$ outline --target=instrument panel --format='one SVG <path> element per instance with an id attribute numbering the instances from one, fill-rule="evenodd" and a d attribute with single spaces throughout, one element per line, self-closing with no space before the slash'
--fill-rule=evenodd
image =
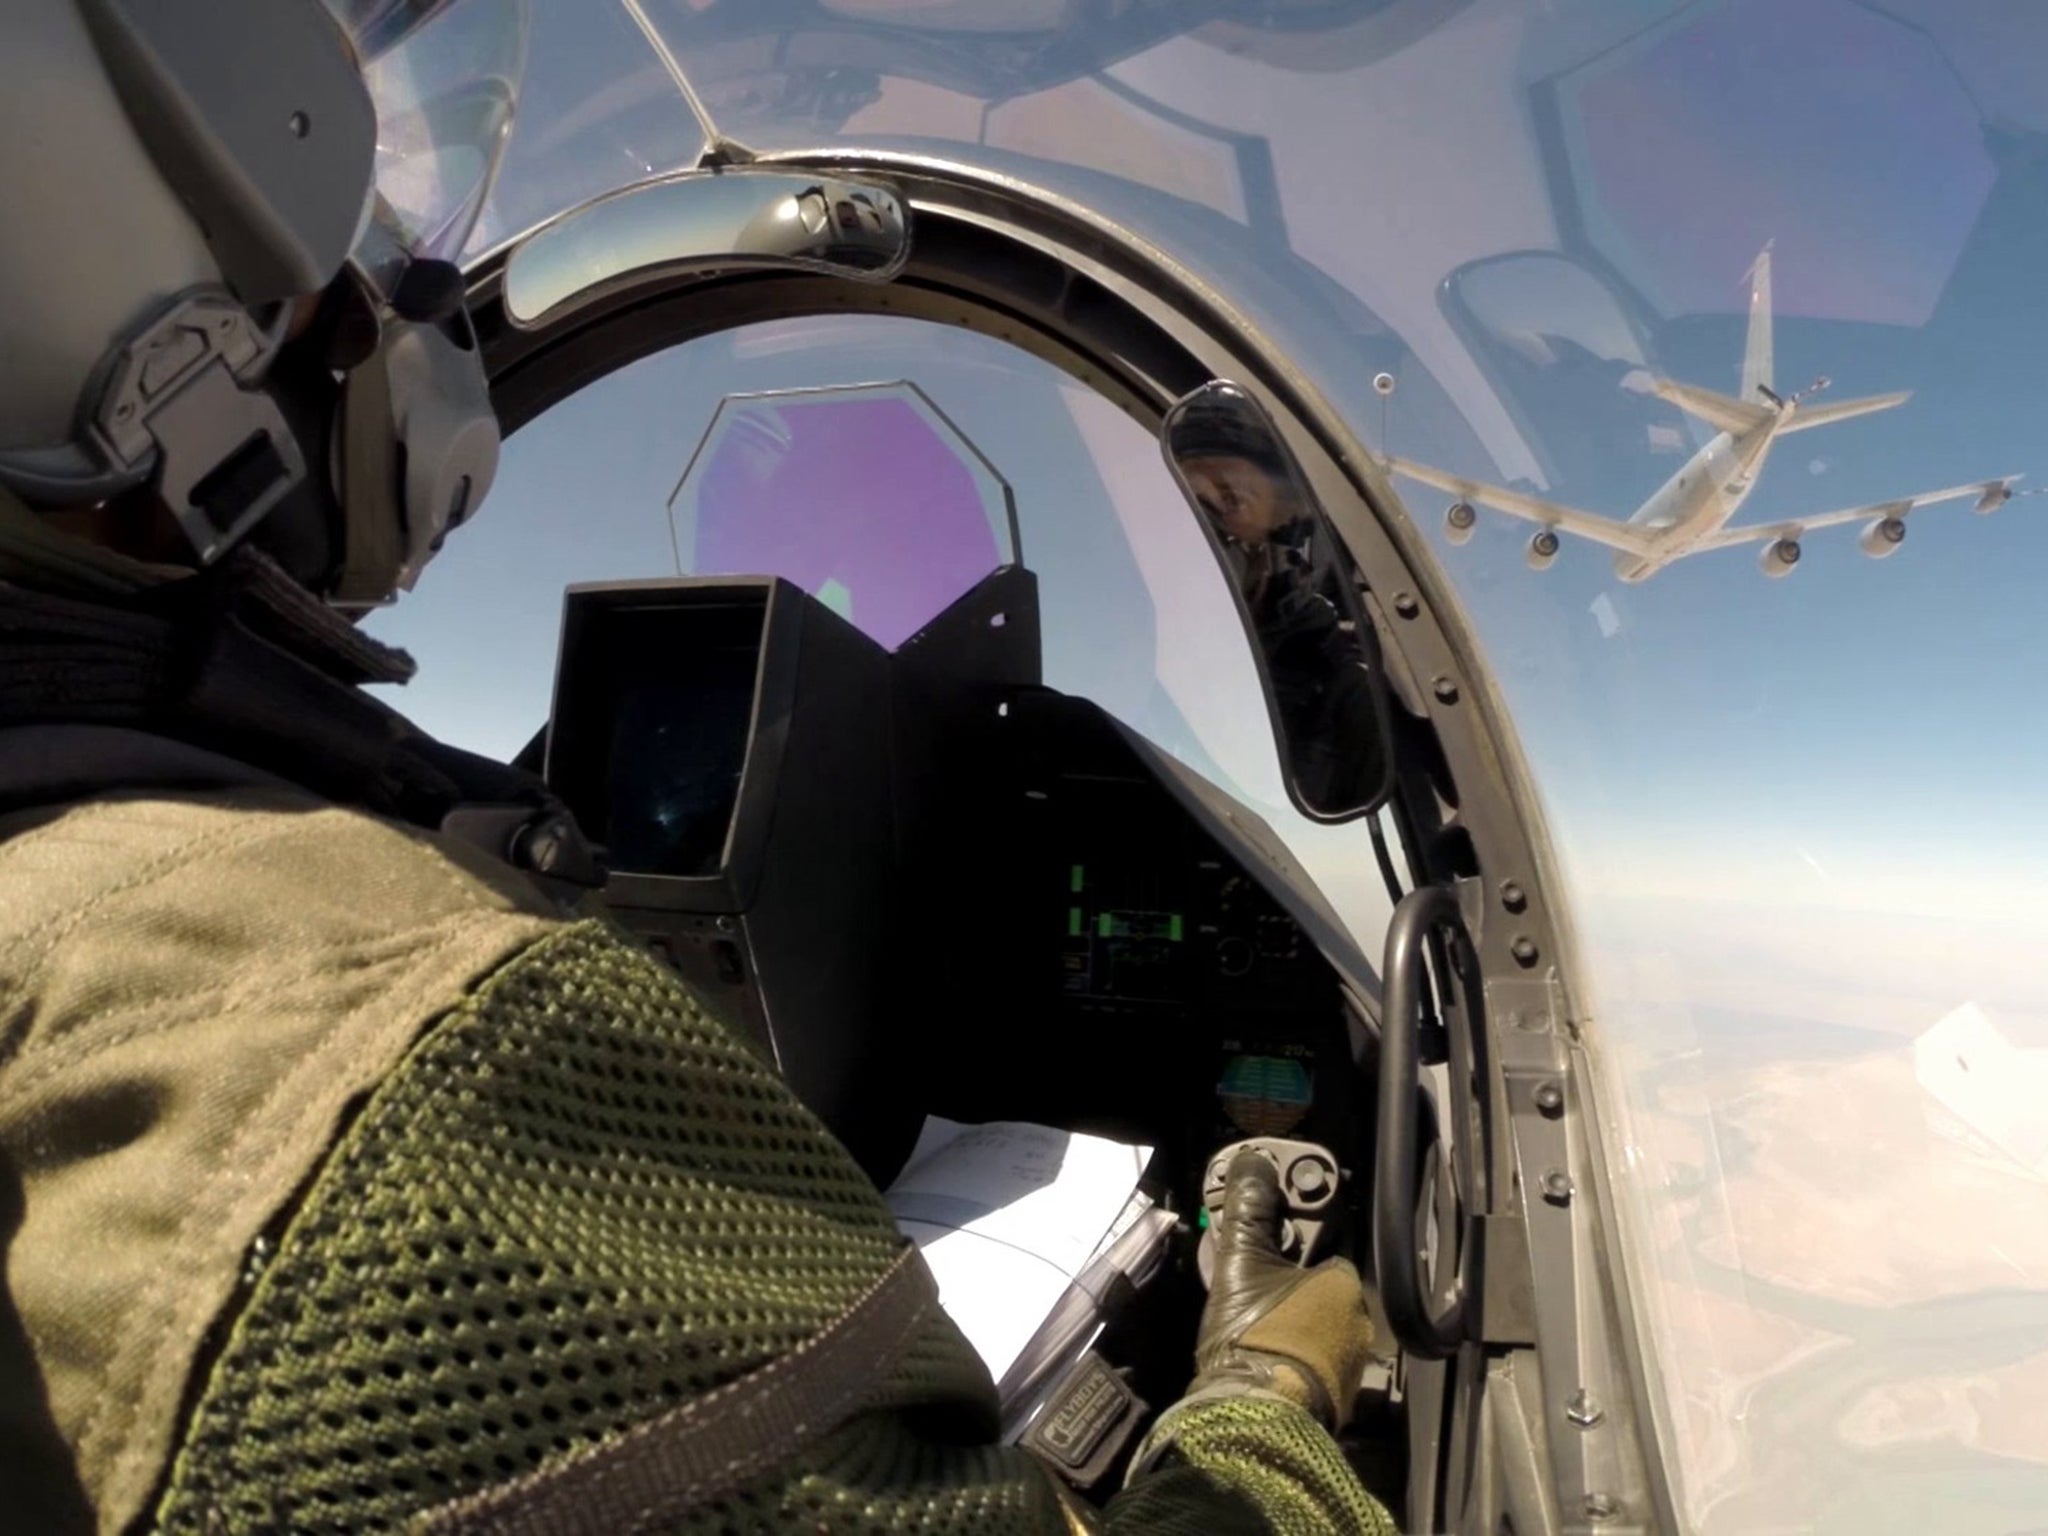
<path id="1" fill-rule="evenodd" d="M 1030 746 L 1015 755 L 1025 766 L 1012 803 L 1019 811 L 1016 857 L 1030 899 L 1012 921 L 1030 938 L 1019 968 L 1035 978 L 1032 1034 L 1061 1066 L 1025 1071 L 1043 1092 L 1048 1075 L 1063 1075 L 1074 1085 L 1065 1091 L 1081 1116 L 1153 1098 L 1144 1140 L 1178 1147 L 1185 1166 L 1196 1166 L 1214 1147 L 1249 1136 L 1314 1136 L 1341 1141 L 1355 1107 L 1349 1037 L 1338 975 L 1310 935 L 1267 889 L 1121 741 L 1100 711 L 1080 700 L 1048 698 L 1020 715 Z"/>
<path id="2" fill-rule="evenodd" d="M 1286 989 L 1312 948 L 1298 925 L 1249 878 L 1219 857 L 1195 858 L 1183 868 L 1110 856 L 1076 860 L 1067 866 L 1067 897 L 1059 954 L 1061 993 L 1074 1004 L 1189 1002 L 1197 989 L 1220 989 L 1219 996 L 1251 998 L 1276 985 Z"/>

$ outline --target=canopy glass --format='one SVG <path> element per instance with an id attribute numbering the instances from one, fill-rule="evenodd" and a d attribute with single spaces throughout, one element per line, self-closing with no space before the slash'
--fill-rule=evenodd
<path id="1" fill-rule="evenodd" d="M 2031 767 L 2048 757 L 2048 720 L 2030 696 L 2048 661 L 2036 574 L 2048 568 L 2048 505 L 2003 493 L 2046 484 L 2048 154 L 2048 10 L 1987 0 L 1208 0 L 1173 7 L 1050 0 L 644 0 L 644 16 L 726 137 L 760 151 L 823 147 L 943 159 L 1010 176 L 1123 224 L 1222 290 L 1400 472 L 1389 483 L 1448 571 L 1508 704 L 1566 877 L 1666 1439 L 1686 1520 L 1700 1530 L 2011 1530 L 2048 1508 L 2048 980 L 2037 957 L 2048 926 L 2048 820 Z M 695 160 L 701 125 L 632 15 L 594 0 L 535 8 L 526 99 L 475 251 L 587 197 Z M 672 448 L 622 440 L 610 455 L 565 436 L 544 456 L 513 447 L 475 548 L 487 563 L 488 524 L 529 494 L 585 521 L 572 576 L 629 574 L 628 546 L 670 559 L 659 514 L 628 526 L 619 505 L 659 506 L 675 484 Z M 1134 621 L 1132 690 L 1096 678 L 1138 726 L 1229 753 L 1215 727 L 1140 707 L 1185 655 L 1162 643 L 1206 554 L 1171 546 L 1189 567 L 1143 571 L 1151 619 L 1047 608 L 1047 638 Z M 1185 514 L 1164 474 L 1103 482 L 1117 517 Z M 747 373 L 721 354 L 671 431 L 690 441 Z M 914 378 L 958 418 L 931 370 L 815 368 L 803 384 Z M 990 453 L 1017 488 L 1026 549 L 1037 554 L 1021 462 Z M 1270 783 L 1271 762 L 1219 767 L 1225 781 Z M 1079 406 L 1059 432 L 1114 433 Z M 1699 533 L 1682 559 L 1658 518 Z M 944 350 L 964 369 L 976 339 L 950 333 Z M 1850 509 L 1857 517 L 1805 533 L 1801 521 Z"/>

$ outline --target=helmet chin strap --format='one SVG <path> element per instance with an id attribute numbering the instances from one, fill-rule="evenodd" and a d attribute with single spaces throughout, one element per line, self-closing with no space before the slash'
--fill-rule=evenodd
<path id="1" fill-rule="evenodd" d="M 400 458 L 386 360 L 381 349 L 347 376 L 339 418 L 334 422 L 335 442 L 333 473 L 343 511 L 341 560 L 327 599 L 338 607 L 362 611 L 389 600 L 402 551 L 402 514 L 398 503 Z"/>

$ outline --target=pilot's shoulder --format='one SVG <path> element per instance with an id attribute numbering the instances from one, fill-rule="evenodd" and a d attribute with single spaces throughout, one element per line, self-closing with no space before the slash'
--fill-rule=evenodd
<path id="1" fill-rule="evenodd" d="M 516 872 L 461 844 L 285 786 L 247 786 L 192 791 L 139 789 L 0 816 L 0 945 L 32 923 L 30 908 L 54 918 L 73 903 L 88 903 L 101 913 L 173 894 L 195 914 L 237 912 L 245 921 L 267 928 L 383 928 L 461 911 L 548 911 L 544 898 Z"/>
<path id="2" fill-rule="evenodd" d="M 26 1045 L 25 1034 L 72 1026 L 99 1033 L 132 1011 L 261 1012 L 274 1023 L 338 1018 L 369 1005 L 385 1015 L 432 1009 L 451 987 L 459 990 L 551 926 L 545 900 L 520 877 L 464 846 L 284 787 L 235 787 L 200 792 L 138 791 L 0 816 L 0 991 L 35 1000 L 34 1015 L 0 1023 L 0 1066 Z"/>

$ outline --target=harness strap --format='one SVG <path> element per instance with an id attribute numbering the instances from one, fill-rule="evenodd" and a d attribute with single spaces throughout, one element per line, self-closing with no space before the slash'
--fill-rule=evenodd
<path id="1" fill-rule="evenodd" d="M 521 868 L 579 887 L 602 885 L 603 871 L 566 810 L 536 777 L 433 740 L 357 684 L 399 680 L 410 674 L 411 660 L 359 634 L 300 590 L 258 552 L 239 546 L 218 568 L 146 591 L 91 600 L 33 591 L 0 581 L 0 728 L 110 727 L 146 733 L 234 759 L 337 802 L 462 838 Z"/>
<path id="2" fill-rule="evenodd" d="M 936 1284 L 917 1250 L 907 1245 L 883 1275 L 847 1311 L 788 1355 L 598 1446 L 503 1484 L 425 1512 L 413 1525 L 414 1536 L 643 1536 L 743 1486 L 808 1449 L 840 1426 L 875 1389 L 911 1342 L 937 1302 Z"/>

